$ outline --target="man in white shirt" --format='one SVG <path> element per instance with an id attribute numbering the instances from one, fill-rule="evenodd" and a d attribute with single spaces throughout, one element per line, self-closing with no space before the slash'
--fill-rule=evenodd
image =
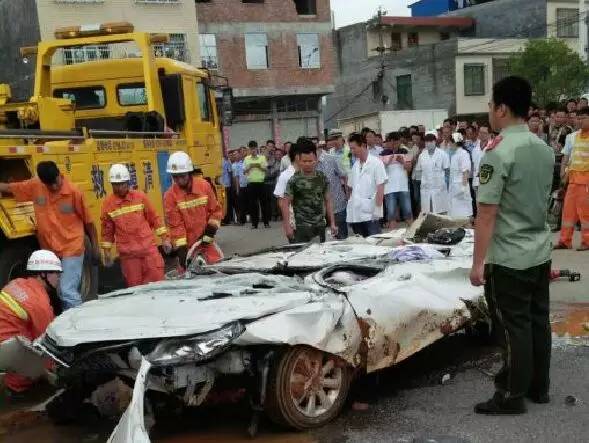
<path id="1" fill-rule="evenodd" d="M 381 159 L 385 165 L 388 178 L 384 188 L 386 207 L 386 219 L 388 223 L 388 229 L 393 229 L 395 225 L 397 210 L 398 209 L 401 216 L 408 224 L 412 223 L 413 218 L 409 186 L 408 174 L 411 170 L 412 165 L 411 158 L 406 148 L 401 145 L 401 134 L 397 132 L 392 132 L 386 136 L 385 148 L 381 154 Z"/>
<path id="2" fill-rule="evenodd" d="M 442 139 L 438 147 L 444 151 L 446 151 L 451 147 L 452 143 L 452 131 L 451 127 L 443 126 L 441 132 Z"/>
<path id="3" fill-rule="evenodd" d="M 449 201 L 448 198 L 448 188 L 446 184 L 446 173 L 449 169 L 450 165 L 449 156 L 441 149 L 436 146 L 436 135 L 432 133 L 428 133 L 425 137 L 425 147 L 418 160 L 416 167 L 417 171 L 421 174 L 421 211 L 439 214 L 444 214 L 448 212 Z"/>
<path id="4" fill-rule="evenodd" d="M 285 197 L 286 188 L 289 181 L 296 172 L 296 144 L 290 146 L 288 157 L 290 161 L 287 169 L 282 172 L 279 176 L 273 193 L 276 198 L 279 199 L 279 208 L 281 202 Z M 295 226 L 294 213 L 291 204 L 289 210 L 289 214 L 290 224 L 294 231 Z M 289 243 L 291 240 L 289 238 Z"/>
<path id="5" fill-rule="evenodd" d="M 377 135 L 374 130 L 369 130 L 366 134 L 366 144 L 367 142 L 368 151 L 370 155 L 379 156 L 383 149 L 378 143 L 378 139 Z"/>
<path id="6" fill-rule="evenodd" d="M 379 221 L 383 216 L 384 187 L 387 177 L 384 165 L 379 158 L 369 154 L 366 143 L 361 134 L 355 133 L 348 138 L 350 149 L 357 160 L 354 164 L 348 178 L 348 185 L 351 189 L 351 195 L 347 207 L 347 222 L 351 224 L 354 233 L 365 237 L 377 234 L 381 232 Z"/>

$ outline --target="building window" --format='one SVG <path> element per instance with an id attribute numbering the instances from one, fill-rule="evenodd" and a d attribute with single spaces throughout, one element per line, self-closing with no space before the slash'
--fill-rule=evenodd
<path id="1" fill-rule="evenodd" d="M 509 60 L 507 59 L 493 59 L 493 85 L 497 82 L 510 75 Z"/>
<path id="2" fill-rule="evenodd" d="M 167 43 L 153 45 L 155 57 L 162 57 L 174 59 L 180 61 L 188 61 L 188 56 L 186 46 L 186 39 L 184 34 L 175 34 L 173 32 L 170 36 L 170 41 Z"/>
<path id="3" fill-rule="evenodd" d="M 201 61 L 202 67 L 213 70 L 218 69 L 217 49 L 216 42 L 216 38 L 215 34 L 200 34 L 200 43 Z"/>
<path id="4" fill-rule="evenodd" d="M 297 39 L 299 63 L 299 67 L 305 69 L 320 68 L 320 58 L 319 35 L 312 33 L 305 33 L 301 34 L 297 34 Z"/>
<path id="5" fill-rule="evenodd" d="M 197 91 L 197 96 L 199 105 L 201 121 L 212 121 L 211 112 L 210 96 L 207 84 L 199 81 L 196 85 Z"/>
<path id="6" fill-rule="evenodd" d="M 444 41 L 445 40 L 449 40 L 450 38 L 450 34 L 447 32 L 441 32 L 440 35 L 440 40 Z"/>
<path id="7" fill-rule="evenodd" d="M 402 49 L 402 38 L 401 33 L 396 32 L 392 32 L 394 33 L 391 33 L 391 50 L 394 51 L 398 51 Z"/>
<path id="8" fill-rule="evenodd" d="M 557 37 L 562 38 L 577 38 L 579 35 L 579 10 L 571 8 L 560 8 L 556 10 L 557 26 Z"/>
<path id="9" fill-rule="evenodd" d="M 316 15 L 317 11 L 316 0 L 294 0 L 296 9 L 298 15 Z"/>
<path id="10" fill-rule="evenodd" d="M 124 106 L 130 106 L 147 105 L 147 99 L 145 87 L 144 83 L 135 83 L 133 84 L 125 84 L 117 86 L 117 93 L 118 101 L 119 105 Z"/>
<path id="11" fill-rule="evenodd" d="M 397 76 L 396 80 L 397 84 L 397 109 L 413 109 L 412 88 L 412 79 L 410 74 L 406 75 Z"/>
<path id="12" fill-rule="evenodd" d="M 70 99 L 77 109 L 91 109 L 104 108 L 106 104 L 106 98 L 105 89 L 101 86 L 94 87 L 86 87 L 62 89 L 58 89 L 53 92 L 53 96 L 56 98 Z"/>
<path id="13" fill-rule="evenodd" d="M 267 69 L 269 65 L 267 35 L 264 33 L 246 33 L 245 36 L 246 63 L 247 69 Z"/>
<path id="14" fill-rule="evenodd" d="M 63 56 L 63 63 L 66 65 L 72 65 L 72 64 L 105 59 L 111 58 L 111 48 L 107 45 L 90 45 L 88 46 L 67 48 L 63 48 L 62 52 Z"/>
<path id="15" fill-rule="evenodd" d="M 408 34 L 408 47 L 414 47 L 419 45 L 419 34 L 416 32 L 411 32 L 409 33 Z"/>
<path id="16" fill-rule="evenodd" d="M 485 95 L 485 66 L 482 64 L 464 64 L 464 92 L 465 96 L 480 96 Z"/>

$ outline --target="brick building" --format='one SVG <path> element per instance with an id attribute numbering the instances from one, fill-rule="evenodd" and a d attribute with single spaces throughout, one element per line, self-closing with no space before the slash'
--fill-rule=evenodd
<path id="1" fill-rule="evenodd" d="M 253 139 L 260 142 L 275 138 L 276 142 L 294 140 L 301 135 L 314 136 L 323 131 L 322 98 L 333 91 L 334 52 L 333 45 L 333 30 L 329 0 L 197 0 L 202 64 L 215 74 L 218 84 L 228 83 L 233 90 L 233 124 L 225 130 L 225 141 L 228 146 L 240 146 Z"/>
<path id="2" fill-rule="evenodd" d="M 55 29 L 64 26 L 82 25 L 113 22 L 128 22 L 133 24 L 136 31 L 170 34 L 170 43 L 154 46 L 155 56 L 166 56 L 200 66 L 198 27 L 194 0 L 0 0 L 0 55 L 4 61 L 0 68 L 0 82 L 10 82 L 14 96 L 26 100 L 32 91 L 33 63 L 23 66 L 18 47 L 35 45 L 41 40 L 53 39 Z M 134 56 L 134 47 L 125 48 L 116 54 L 108 48 L 87 47 L 69 49 L 61 52 L 55 63 L 71 64 L 99 58 Z"/>

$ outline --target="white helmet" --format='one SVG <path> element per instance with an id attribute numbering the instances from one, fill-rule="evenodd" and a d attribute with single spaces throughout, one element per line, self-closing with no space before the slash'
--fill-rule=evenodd
<path id="1" fill-rule="evenodd" d="M 167 172 L 171 174 L 182 174 L 191 173 L 195 170 L 191 159 L 189 155 L 182 151 L 177 151 L 170 155 L 167 164 Z"/>
<path id="2" fill-rule="evenodd" d="M 130 181 L 130 174 L 127 167 L 122 164 L 113 164 L 110 169 L 109 176 L 109 180 L 111 184 L 121 183 L 125 183 Z"/>
<path id="3" fill-rule="evenodd" d="M 38 250 L 33 252 L 29 258 L 27 264 L 27 271 L 36 272 L 62 272 L 62 267 L 60 259 L 52 252 L 47 250 Z"/>

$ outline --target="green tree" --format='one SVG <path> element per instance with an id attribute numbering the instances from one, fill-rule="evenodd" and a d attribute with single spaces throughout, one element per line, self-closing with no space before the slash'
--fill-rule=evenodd
<path id="1" fill-rule="evenodd" d="M 524 49 L 512 57 L 509 62 L 511 74 L 521 76 L 528 79 L 532 86 L 535 100 L 541 107 L 551 102 L 557 102 L 564 97 L 577 97 L 584 93 L 589 83 L 589 68 L 581 59 L 577 52 L 573 51 L 564 41 L 555 38 L 545 39 L 529 40 Z"/>

